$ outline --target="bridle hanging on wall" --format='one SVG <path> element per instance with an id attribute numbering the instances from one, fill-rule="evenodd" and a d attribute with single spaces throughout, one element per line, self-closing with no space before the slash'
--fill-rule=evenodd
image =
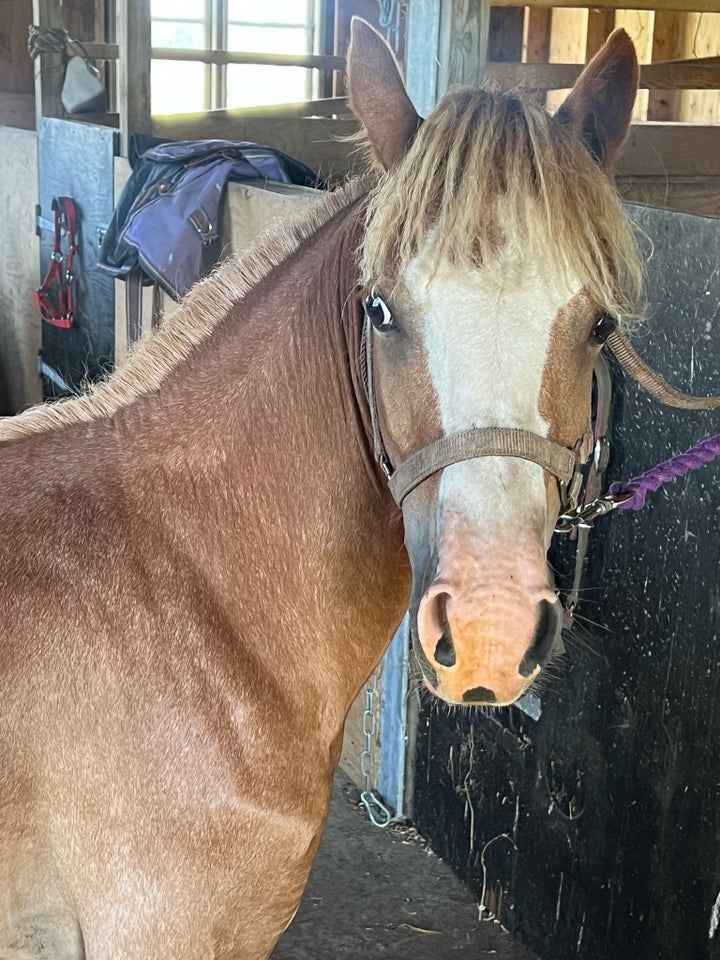
<path id="1" fill-rule="evenodd" d="M 54 216 L 54 235 L 50 266 L 40 287 L 34 292 L 33 297 L 44 321 L 56 327 L 63 329 L 70 329 L 75 323 L 74 268 L 74 259 L 78 250 L 77 237 L 78 220 L 76 206 L 70 197 L 55 197 L 52 202 L 52 209 Z M 63 236 L 67 241 L 67 252 L 63 254 Z"/>

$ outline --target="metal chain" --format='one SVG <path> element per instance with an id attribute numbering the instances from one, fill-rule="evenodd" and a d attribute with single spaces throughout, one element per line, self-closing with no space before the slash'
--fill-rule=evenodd
<path id="1" fill-rule="evenodd" d="M 372 788 L 372 783 L 374 775 L 373 739 L 376 733 L 375 704 L 375 698 L 378 686 L 377 672 L 373 672 L 365 687 L 366 705 L 363 719 L 364 749 L 361 754 L 360 760 L 361 772 L 364 778 L 365 786 L 360 798 L 371 822 L 377 827 L 383 829 L 396 821 L 391 812 Z"/>

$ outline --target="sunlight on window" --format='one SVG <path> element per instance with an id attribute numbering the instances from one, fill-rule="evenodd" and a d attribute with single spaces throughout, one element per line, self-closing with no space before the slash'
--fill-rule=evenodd
<path id="1" fill-rule="evenodd" d="M 212 36 L 227 36 L 227 51 L 234 52 L 304 55 L 313 51 L 311 4 L 303 0 L 157 0 L 152 0 L 152 46 L 158 48 L 212 50 Z M 312 94 L 312 71 L 298 67 L 235 64 L 213 67 L 194 62 L 157 61 L 152 62 L 152 112 L 156 114 L 197 112 L 215 107 L 255 106 L 305 100 Z M 227 83 L 217 83 L 224 70 Z M 217 102 L 225 90 L 225 102 Z M 213 33 L 210 27 L 211 23 L 217 24 Z"/>
<path id="2" fill-rule="evenodd" d="M 195 20 L 202 21 L 206 20 L 206 5 L 205 0 L 152 0 L 151 7 L 151 15 L 153 19 Z"/>
<path id="3" fill-rule="evenodd" d="M 204 64 L 188 62 L 152 61 L 151 68 L 152 111 L 156 114 L 189 113 L 200 112 L 206 109 L 206 68 Z"/>
<path id="4" fill-rule="evenodd" d="M 308 96 L 307 84 L 309 71 L 302 68 L 290 67 L 279 68 L 268 66 L 244 65 L 229 65 L 227 77 L 227 108 L 276 104 L 306 100 Z"/>
<path id="5" fill-rule="evenodd" d="M 305 24 L 307 4 L 300 0 L 264 0 L 260 3 L 255 0 L 228 0 L 228 20 L 233 21 L 242 21 L 260 23 L 272 23 Z"/>

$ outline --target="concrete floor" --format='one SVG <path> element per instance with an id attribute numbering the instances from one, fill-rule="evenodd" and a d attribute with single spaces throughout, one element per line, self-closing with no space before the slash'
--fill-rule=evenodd
<path id="1" fill-rule="evenodd" d="M 533 956 L 493 921 L 479 921 L 476 900 L 412 829 L 397 827 L 381 830 L 372 826 L 358 803 L 358 791 L 341 771 L 336 775 L 334 796 L 329 821 L 298 914 L 272 954 L 272 960 L 359 960 L 381 958 L 388 960 L 442 960 L 459 957 L 476 960 L 491 956 L 496 960 L 534 960 Z"/>

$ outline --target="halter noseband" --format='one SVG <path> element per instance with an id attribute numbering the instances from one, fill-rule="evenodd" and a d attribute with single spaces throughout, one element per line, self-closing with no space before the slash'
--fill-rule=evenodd
<path id="1" fill-rule="evenodd" d="M 389 457 L 380 428 L 374 377 L 372 323 L 366 315 L 363 329 L 361 353 L 362 374 L 370 412 L 375 457 L 388 479 L 388 485 L 395 502 L 400 506 L 407 495 L 429 477 L 454 463 L 489 456 L 508 456 L 527 460 L 537 464 L 559 480 L 562 510 L 575 509 L 582 483 L 580 468 L 590 457 L 594 444 L 592 431 L 586 432 L 572 450 L 532 432 L 517 428 L 497 427 L 474 428 L 437 439 L 394 466 Z"/>

